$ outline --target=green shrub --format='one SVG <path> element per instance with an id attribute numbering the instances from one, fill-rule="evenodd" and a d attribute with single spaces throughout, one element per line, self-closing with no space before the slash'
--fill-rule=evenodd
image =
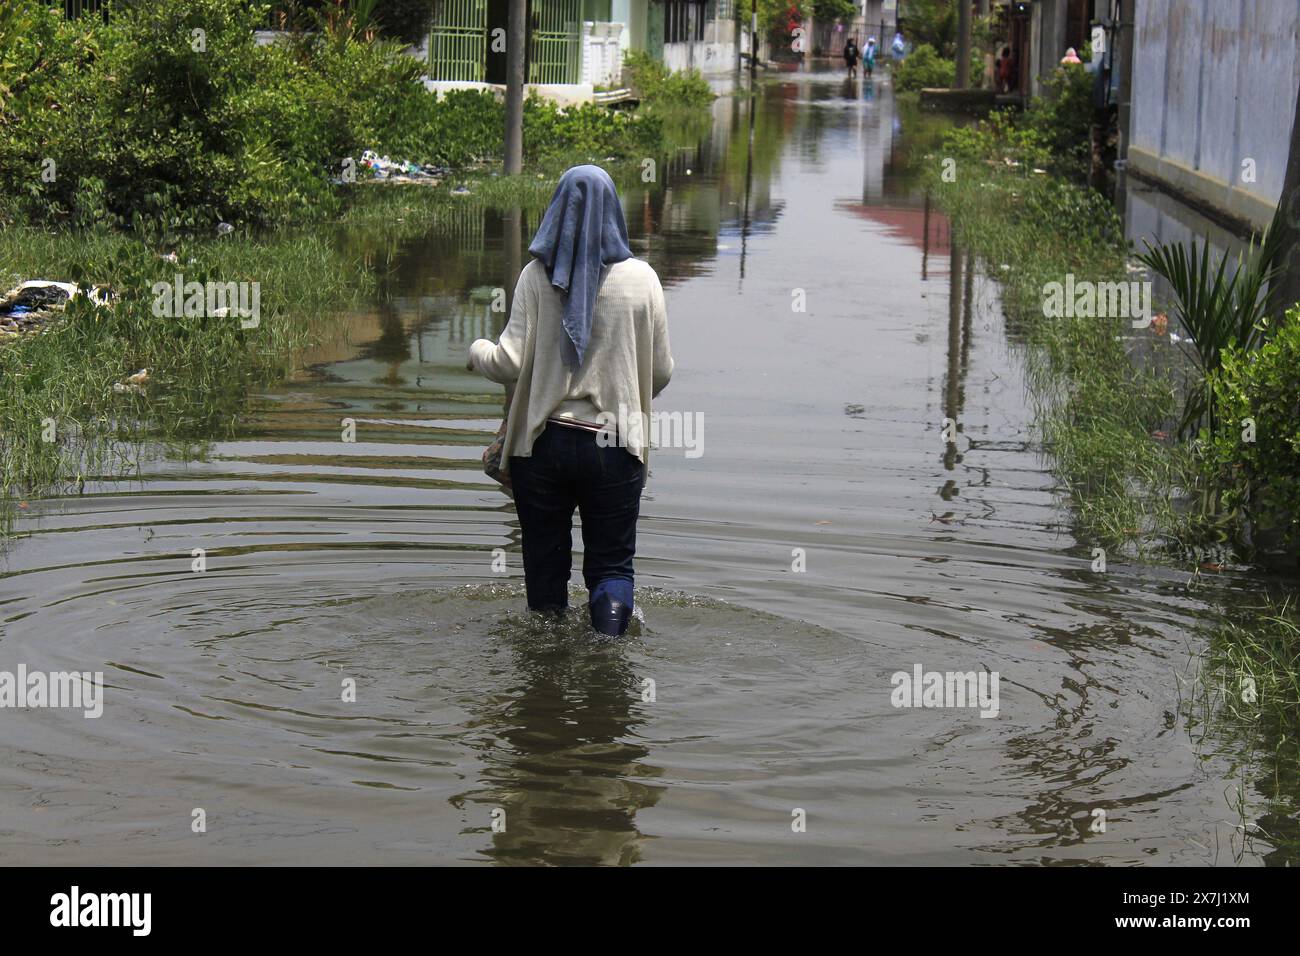
<path id="1" fill-rule="evenodd" d="M 1022 120 L 1025 127 L 1036 132 L 1052 154 L 1058 171 L 1077 176 L 1085 175 L 1091 160 L 1090 128 L 1093 122 L 1093 75 L 1078 65 L 1063 65 L 1057 67 L 1044 84 L 1043 95 L 1033 99 Z"/>
<path id="2" fill-rule="evenodd" d="M 953 61 L 942 59 L 934 48 L 926 44 L 921 44 L 894 68 L 894 85 L 897 90 L 905 92 L 919 90 L 923 88 L 948 88 L 952 86 L 955 78 L 955 67 Z"/>
<path id="3" fill-rule="evenodd" d="M 643 104 L 653 108 L 697 108 L 709 105 L 715 97 L 707 82 L 697 70 L 671 72 L 662 62 L 651 57 L 646 52 L 633 50 L 624 57 L 624 70 L 630 85 L 639 95 Z"/>
<path id="4" fill-rule="evenodd" d="M 458 168 L 497 159 L 502 153 L 504 110 L 492 93 L 454 90 L 438 100 L 420 82 L 425 65 L 391 41 L 369 41 L 345 26 L 291 35 L 282 43 L 259 47 L 253 35 L 267 8 L 237 0 L 167 0 L 116 7 L 107 26 L 94 16 L 71 22 L 34 0 L 17 0 L 0 18 L 0 218 L 122 227 L 148 223 L 175 232 L 206 231 L 219 221 L 262 225 L 335 212 L 343 193 L 331 185 L 346 159 L 369 149 L 398 160 Z M 592 106 L 566 110 L 530 99 L 525 111 L 525 152 L 532 160 L 641 156 L 659 146 L 660 123 Z M 661 76 L 656 95 L 665 103 L 698 103 L 711 96 L 697 74 Z M 41 174 L 52 163 L 53 181 Z"/>
<path id="5" fill-rule="evenodd" d="M 644 154 L 659 138 L 659 122 L 651 117 L 641 117 L 591 104 L 563 109 L 531 95 L 525 103 L 524 118 L 524 140 L 525 156 L 534 160 L 569 158 L 603 158 L 607 156 L 618 158 Z"/>
<path id="6" fill-rule="evenodd" d="M 249 104 L 263 105 L 267 95 L 258 89 L 291 76 L 287 66 L 256 45 L 253 34 L 263 10 L 232 0 L 160 0 L 118 7 L 107 25 L 92 17 L 66 24 L 57 10 L 38 17 L 43 61 L 30 75 L 28 85 L 5 104 L 0 143 L 0 188 L 30 197 L 29 212 L 36 217 L 124 225 L 143 220 L 162 220 L 177 227 L 198 227 L 222 218 L 271 219 L 293 205 L 318 199 L 325 182 L 312 166 L 320 157 L 286 154 L 277 141 L 299 132 L 300 126 L 250 122 Z M 53 181 L 42 180 L 36 173 L 52 162 Z"/>
<path id="7" fill-rule="evenodd" d="M 955 126 L 945 132 L 942 142 L 943 155 L 978 162 L 989 162 L 1001 164 L 1018 164 L 1025 169 L 1040 168 L 1050 164 L 1051 154 L 1041 132 L 1017 122 L 1016 116 L 1009 111 L 995 111 L 986 119 L 971 125 Z"/>
<path id="8" fill-rule="evenodd" d="M 1044 168 L 1082 181 L 1090 164 L 1090 129 L 1093 118 L 1091 76 L 1079 67 L 1060 67 L 1046 81 L 1044 95 L 1033 99 L 1025 112 L 998 111 L 974 126 L 955 127 L 944 138 L 945 154 L 1021 164 L 1028 167 Z"/>
<path id="9" fill-rule="evenodd" d="M 1221 427 L 1212 439 L 1211 456 L 1224 489 L 1223 504 L 1229 511 L 1239 509 L 1251 516 L 1262 528 L 1279 528 L 1289 545 L 1300 541 L 1300 342 L 1300 305 L 1291 310 L 1272 338 L 1254 350 L 1234 345 L 1222 351 L 1220 372 L 1213 377 L 1213 394 Z"/>

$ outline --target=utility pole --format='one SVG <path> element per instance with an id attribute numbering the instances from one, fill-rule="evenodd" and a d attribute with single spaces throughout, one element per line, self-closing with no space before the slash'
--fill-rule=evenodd
<path id="1" fill-rule="evenodd" d="M 757 0 L 751 0 L 751 21 L 750 44 L 750 87 L 753 88 L 756 76 L 756 70 L 758 43 L 758 23 Z"/>
<path id="2" fill-rule="evenodd" d="M 735 62 L 735 78 L 736 86 L 739 86 L 742 62 L 741 45 L 741 39 L 743 34 L 741 5 L 738 1 L 733 8 L 733 13 L 735 36 L 735 49 L 736 53 Z"/>
<path id="3" fill-rule="evenodd" d="M 1116 184 L 1116 203 L 1122 214 L 1126 209 L 1128 151 L 1130 139 L 1130 125 L 1134 40 L 1134 0 L 1119 0 L 1119 21 L 1117 25 L 1115 39 L 1118 55 L 1118 67 L 1120 74 L 1117 109 L 1117 129 L 1118 133 L 1116 156 L 1117 175 Z"/>
<path id="4" fill-rule="evenodd" d="M 971 53 L 971 0 L 958 0 L 958 23 L 954 89 L 966 89 L 969 85 L 969 76 Z"/>
<path id="5" fill-rule="evenodd" d="M 523 133 L 522 128 L 525 73 L 526 13 L 527 0 L 509 0 L 507 32 L 507 78 L 505 99 L 504 170 L 506 175 L 519 175 L 522 171 L 523 145 Z"/>
<path id="6" fill-rule="evenodd" d="M 814 40 L 816 25 L 811 2 L 808 6 L 809 13 L 805 22 L 806 29 L 804 38 L 805 44 L 803 55 L 803 60 L 806 68 L 810 65 L 814 55 Z"/>

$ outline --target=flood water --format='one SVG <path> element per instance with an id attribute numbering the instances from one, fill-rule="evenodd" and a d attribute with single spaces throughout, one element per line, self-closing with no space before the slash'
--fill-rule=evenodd
<path id="1" fill-rule="evenodd" d="M 504 318 L 488 308 L 536 225 L 468 207 L 413 238 L 375 248 L 386 270 L 379 298 L 348 318 L 349 339 L 320 346 L 199 462 L 146 453 L 137 478 L 88 484 L 83 495 L 30 501 L 0 563 L 0 670 L 103 670 L 108 687 L 98 721 L 62 709 L 0 712 L 0 863 L 1278 864 L 1290 859 L 1266 833 L 1292 827 L 1259 797 L 1259 771 L 1224 741 L 1199 741 L 1185 723 L 1182 674 L 1223 606 L 1252 596 L 1244 577 L 1192 589 L 1185 573 L 1113 560 L 1102 574 L 1072 532 L 1069 505 L 1039 453 L 1019 342 L 1005 330 L 994 282 L 976 269 L 917 190 L 913 162 L 937 122 L 896 107 L 886 78 L 865 89 L 828 73 L 769 78 L 757 98 L 719 99 L 711 135 L 625 201 L 634 247 L 664 278 L 677 372 L 655 409 L 703 416 L 703 455 L 657 450 L 643 505 L 636 566 L 643 621 L 624 644 L 597 644 L 574 622 L 548 631 L 524 615 L 518 527 L 510 501 L 479 471 L 479 454 L 499 421 L 501 392 L 463 369 L 469 341 L 499 332 Z M 998 715 L 967 708 L 894 708 L 891 674 L 921 670 L 998 673 Z M 206 833 L 191 831 L 196 808 L 206 813 Z"/>

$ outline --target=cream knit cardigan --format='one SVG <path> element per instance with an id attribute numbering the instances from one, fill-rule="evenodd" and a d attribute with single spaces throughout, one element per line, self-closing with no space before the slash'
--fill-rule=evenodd
<path id="1" fill-rule="evenodd" d="M 563 361 L 563 296 L 550 282 L 543 265 L 535 258 L 520 272 L 510 317 L 497 344 L 482 338 L 471 344 L 467 365 L 491 380 L 514 388 L 502 455 L 502 469 L 508 472 L 510 456 L 530 457 L 534 441 L 553 415 L 597 423 L 600 415 L 650 416 L 651 400 L 668 384 L 674 365 L 670 350 L 663 290 L 657 275 L 646 262 L 632 258 L 605 267 L 594 310 L 591 334 L 582 365 L 573 370 Z M 649 452 L 641 438 L 650 434 L 648 426 L 621 434 L 620 443 L 645 463 Z"/>

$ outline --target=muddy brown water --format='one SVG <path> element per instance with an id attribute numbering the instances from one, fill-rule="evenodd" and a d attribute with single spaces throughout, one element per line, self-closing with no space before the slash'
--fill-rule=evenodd
<path id="1" fill-rule="evenodd" d="M 501 328 L 489 302 L 530 227 L 473 208 L 387 250 L 383 294 L 349 319 L 350 342 L 317 348 L 299 374 L 262 394 L 236 436 L 215 440 L 202 462 L 146 453 L 137 478 L 88 486 L 84 495 L 31 501 L 0 564 L 0 670 L 103 670 L 107 686 L 101 719 L 65 710 L 0 710 L 0 863 L 1019 863 L 1216 864 L 1280 862 L 1275 846 L 1250 827 L 1266 810 L 1230 742 L 1211 748 L 1187 732 L 1179 679 L 1225 600 L 1253 590 L 1249 578 L 1192 590 L 1184 573 L 1115 560 L 1100 574 L 1037 447 L 1020 346 L 1004 330 L 995 283 L 971 265 L 917 191 L 908 166 L 935 122 L 896 107 L 886 78 L 865 89 L 833 75 L 790 74 L 766 83 L 750 130 L 750 100 L 719 100 L 710 136 L 660 171 L 655 186 L 624 196 L 635 246 L 664 276 L 677 371 L 656 409 L 703 416 L 703 455 L 656 451 L 640 524 L 637 585 L 644 619 L 623 645 L 595 644 L 577 622 L 544 630 L 523 615 L 518 526 L 511 505 L 478 470 L 478 456 L 499 415 L 500 394 L 462 369 L 468 342 Z M 893 707 L 891 674 L 921 670 L 998 673 L 998 710 Z M 194 548 L 206 549 L 206 572 L 191 571 Z M 341 441 L 343 419 L 356 422 L 355 442 Z"/>

